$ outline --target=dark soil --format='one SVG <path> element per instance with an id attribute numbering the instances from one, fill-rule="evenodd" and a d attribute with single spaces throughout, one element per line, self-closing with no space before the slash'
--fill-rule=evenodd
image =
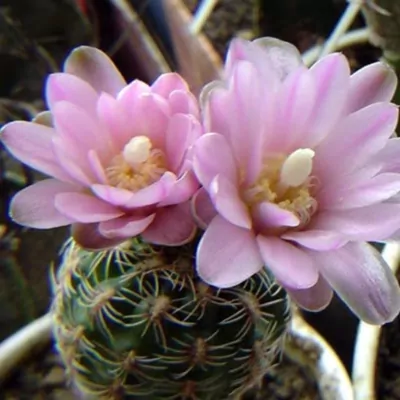
<path id="1" fill-rule="evenodd" d="M 39 355 L 35 360 L 27 363 L 24 368 L 16 372 L 6 383 L 0 394 L 0 400 L 72 400 L 77 399 L 77 395 L 72 392 L 67 386 L 66 378 L 64 369 L 60 360 L 53 348 L 47 348 L 43 355 Z M 246 396 L 245 400 L 322 400 L 315 382 L 304 368 L 290 360 L 289 358 L 283 357 L 281 363 L 269 371 L 266 375 L 263 383 L 263 387 L 253 395 Z"/>

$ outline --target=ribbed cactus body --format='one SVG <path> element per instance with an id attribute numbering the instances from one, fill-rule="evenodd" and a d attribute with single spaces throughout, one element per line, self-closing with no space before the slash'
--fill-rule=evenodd
<path id="1" fill-rule="evenodd" d="M 56 277 L 53 310 L 56 323 L 55 334 L 58 347 L 72 382 L 81 392 L 96 399 L 124 399 L 147 400 L 184 399 L 213 400 L 234 399 L 258 382 L 275 357 L 289 318 L 289 309 L 286 295 L 271 279 L 264 270 L 242 284 L 230 289 L 218 290 L 207 285 L 196 276 L 193 266 L 193 248 L 188 247 L 156 249 L 138 240 L 133 240 L 117 249 L 96 253 L 82 250 L 71 242 L 66 248 L 61 266 Z"/>

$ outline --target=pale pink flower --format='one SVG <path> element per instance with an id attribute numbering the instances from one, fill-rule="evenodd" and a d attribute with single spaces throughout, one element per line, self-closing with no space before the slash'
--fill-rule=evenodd
<path id="1" fill-rule="evenodd" d="M 52 127 L 33 122 L 13 122 L 6 125 L 1 132 L 2 142 L 16 158 L 35 169 L 53 177 L 39 182 L 19 192 L 11 201 L 11 216 L 17 223 L 34 228 L 52 228 L 72 224 L 73 236 L 82 246 L 95 249 L 109 247 L 139 234 L 149 242 L 166 245 L 177 245 L 190 241 L 196 231 L 188 201 L 199 185 L 191 169 L 188 149 L 201 132 L 197 102 L 180 76 L 174 73 L 168 73 L 161 76 L 150 86 L 138 80 L 127 84 L 110 59 L 100 50 L 89 47 L 80 47 L 73 51 L 66 61 L 64 72 L 50 75 L 46 87 L 46 97 L 52 120 Z"/>
<path id="2" fill-rule="evenodd" d="M 194 215 L 206 230 L 197 250 L 197 269 L 201 278 L 213 285 L 223 288 L 239 284 L 266 265 L 301 307 L 311 310 L 320 310 L 330 302 L 333 288 L 357 315 L 366 321 L 378 324 L 391 320 L 398 314 L 400 307 L 399 285 L 384 260 L 366 241 L 381 241 L 391 238 L 400 227 L 400 200 L 396 195 L 400 189 L 400 139 L 390 137 L 394 132 L 398 117 L 397 107 L 389 102 L 397 85 L 395 73 L 382 63 L 372 64 L 351 75 L 347 59 L 340 53 L 325 57 L 309 69 L 302 64 L 300 54 L 292 45 L 272 38 L 263 38 L 253 42 L 237 39 L 231 43 L 225 67 L 225 81 L 211 83 L 203 92 L 205 134 L 195 143 L 193 164 L 195 172 L 203 186 L 193 198 Z"/>

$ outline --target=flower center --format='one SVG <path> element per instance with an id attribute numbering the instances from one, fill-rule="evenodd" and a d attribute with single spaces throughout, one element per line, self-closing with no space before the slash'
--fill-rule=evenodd
<path id="1" fill-rule="evenodd" d="M 307 224 L 317 208 L 317 202 L 312 196 L 310 192 L 313 186 L 313 178 L 311 175 L 313 158 L 315 154 L 313 150 L 307 148 L 296 150 L 288 156 L 277 155 L 267 158 L 264 163 L 261 172 L 255 182 L 244 191 L 244 199 L 250 208 L 262 202 L 269 202 L 277 204 L 281 208 L 292 212 L 297 215 L 300 221 L 300 226 Z"/>
<path id="2" fill-rule="evenodd" d="M 124 147 L 121 153 L 117 155 L 112 159 L 110 164 L 106 169 L 106 175 L 109 184 L 115 187 L 126 189 L 135 192 L 157 181 L 166 171 L 166 162 L 164 154 L 160 149 L 153 148 L 150 139 L 145 136 L 138 136 L 131 139 Z"/>

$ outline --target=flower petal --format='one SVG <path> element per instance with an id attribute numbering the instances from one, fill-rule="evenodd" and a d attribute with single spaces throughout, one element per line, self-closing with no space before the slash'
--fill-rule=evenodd
<path id="1" fill-rule="evenodd" d="M 129 238 L 134 237 L 140 234 L 151 224 L 155 217 L 155 214 L 152 214 L 145 217 L 139 216 L 132 216 L 128 215 L 118 218 L 103 222 L 99 223 L 99 230 L 100 234 L 110 239 L 119 238 Z"/>
<path id="2" fill-rule="evenodd" d="M 196 226 L 190 212 L 189 203 L 182 203 L 175 206 L 160 208 L 157 212 L 153 222 L 149 226 L 142 234 L 143 239 L 148 242 L 159 245 L 172 246 L 180 246 L 192 240 L 196 231 Z"/>
<path id="3" fill-rule="evenodd" d="M 239 196 L 238 189 L 231 182 L 221 175 L 217 175 L 210 184 L 209 192 L 212 201 L 217 211 L 227 220 L 231 223 L 242 228 L 249 229 L 251 228 L 252 224 L 248 209 Z"/>
<path id="4" fill-rule="evenodd" d="M 90 186 L 92 190 L 99 198 L 115 206 L 123 206 L 134 196 L 133 192 L 122 188 L 114 187 L 104 184 L 94 184 Z"/>
<path id="5" fill-rule="evenodd" d="M 194 145 L 194 153 L 193 166 L 197 177 L 204 187 L 208 190 L 212 180 L 219 174 L 223 176 L 234 184 L 237 182 L 237 171 L 234 158 L 230 147 L 224 136 L 214 133 L 208 133 L 199 138 Z"/>
<path id="6" fill-rule="evenodd" d="M 55 134 L 54 129 L 39 124 L 22 121 L 16 121 L 5 125 L 0 133 L 1 140 L 11 154 L 16 158 L 25 164 L 39 171 L 63 181 L 71 182 L 71 178 L 63 169 L 59 164 L 54 154 L 52 146 L 52 139 Z"/>
<path id="7" fill-rule="evenodd" d="M 306 289 L 315 285 L 318 279 L 318 271 L 313 259 L 308 256 L 306 252 L 279 238 L 271 236 L 270 237 L 258 235 L 257 241 L 260 252 L 266 268 L 270 270 L 278 281 L 285 287 L 293 289 Z"/>
<path id="8" fill-rule="evenodd" d="M 309 230 L 294 232 L 285 233 L 281 236 L 283 239 L 293 241 L 298 244 L 304 247 L 318 251 L 324 251 L 336 249 L 341 247 L 345 245 L 349 240 L 344 234 L 332 231 L 328 231 L 313 229 L 309 229 Z"/>
<path id="9" fill-rule="evenodd" d="M 151 91 L 163 97 L 167 98 L 173 91 L 180 90 L 184 90 L 189 91 L 188 85 L 184 79 L 178 74 L 174 72 L 171 73 L 165 73 L 161 75 L 156 80 L 151 87 Z"/>
<path id="10" fill-rule="evenodd" d="M 400 225 L 400 204 L 381 203 L 356 209 L 342 210 L 332 210 L 320 212 L 313 222 L 312 228 L 318 231 L 331 232 L 335 232 L 342 235 L 349 240 L 364 241 L 380 241 L 388 238 L 396 231 Z M 292 238 L 298 242 L 300 238 L 300 231 L 298 238 L 294 239 L 294 233 L 285 235 L 286 238 Z M 314 241 L 318 244 L 320 241 Z"/>
<path id="11" fill-rule="evenodd" d="M 124 79 L 109 57 L 102 51 L 93 47 L 85 46 L 80 46 L 72 51 L 68 57 L 64 65 L 64 71 L 74 75 L 89 83 L 98 93 L 105 92 L 115 96 L 126 84 Z"/>
<path id="12" fill-rule="evenodd" d="M 82 193 L 61 193 L 56 195 L 55 200 L 55 206 L 58 211 L 69 218 L 76 222 L 84 223 L 88 223 L 106 221 L 120 216 L 124 214 L 124 212 L 119 210 L 113 206 L 93 196 Z"/>
<path id="13" fill-rule="evenodd" d="M 74 239 L 77 244 L 81 247 L 88 250 L 103 250 L 112 249 L 128 239 L 126 237 L 109 239 L 101 235 L 99 231 L 99 223 L 84 224 L 76 223 L 72 225 L 71 231 L 71 235 Z"/>
<path id="14" fill-rule="evenodd" d="M 55 206 L 55 197 L 61 193 L 75 191 L 80 191 L 79 187 L 71 184 L 58 181 L 54 179 L 47 179 L 36 183 L 18 192 L 13 198 L 10 204 L 10 217 L 17 223 L 28 227 L 40 229 L 46 229 L 69 225 L 74 220 L 59 212 Z"/>
<path id="15" fill-rule="evenodd" d="M 300 221 L 298 217 L 293 213 L 280 207 L 276 204 L 267 202 L 262 202 L 253 207 L 252 213 L 253 217 L 253 222 L 258 230 L 262 232 L 276 227 L 295 227 L 299 225 Z"/>
<path id="16" fill-rule="evenodd" d="M 66 101 L 75 105 L 83 109 L 91 115 L 95 112 L 98 95 L 94 89 L 86 82 L 77 77 L 77 76 L 66 73 L 54 73 L 49 76 L 46 83 L 46 98 L 48 106 L 51 110 L 53 108 L 56 102 L 62 101 Z"/>
<path id="17" fill-rule="evenodd" d="M 297 290 L 293 289 L 286 289 L 292 299 L 302 308 L 308 311 L 312 311 L 314 312 L 321 311 L 327 307 L 330 303 L 333 296 L 333 292 L 331 288 L 324 278 L 319 274 L 319 278 L 316 284 L 310 288 Z"/>
<path id="18" fill-rule="evenodd" d="M 193 216 L 200 228 L 205 229 L 211 222 L 217 214 L 217 212 L 211 200 L 208 192 L 204 188 L 200 188 L 193 196 L 191 202 L 191 208 Z"/>
<path id="19" fill-rule="evenodd" d="M 342 54 L 336 53 L 324 57 L 310 68 L 310 72 L 314 76 L 317 88 L 314 111 L 312 116 L 308 134 L 304 144 L 308 142 L 307 147 L 313 147 L 329 134 L 336 125 L 339 118 L 343 115 L 345 108 L 348 91 L 350 76 L 350 69 L 346 58 Z"/>
<path id="20" fill-rule="evenodd" d="M 272 37 L 263 37 L 255 40 L 251 42 L 238 38 L 233 39 L 229 47 L 225 67 L 226 75 L 230 77 L 234 65 L 241 60 L 249 61 L 255 65 L 259 73 L 262 74 L 263 80 L 266 80 L 266 84 L 270 87 L 271 80 L 284 80 L 286 76 L 302 64 L 301 56 L 296 47 L 289 43 Z"/>
<path id="21" fill-rule="evenodd" d="M 158 203 L 162 201 L 169 195 L 175 184 L 177 180 L 176 176 L 170 172 L 166 172 L 159 180 L 150 185 L 145 187 L 134 193 L 124 206 L 124 207 L 129 208 L 133 208 L 142 207 Z"/>
<path id="22" fill-rule="evenodd" d="M 168 206 L 188 201 L 200 186 L 192 170 L 189 170 L 180 177 L 175 183 L 165 198 L 159 203 L 158 207 L 164 206 Z"/>
<path id="23" fill-rule="evenodd" d="M 346 188 L 342 188 L 327 196 L 324 202 L 324 208 L 329 209 L 348 209 L 367 206 L 386 200 L 398 193 L 400 190 L 400 174 L 394 173 L 383 173 L 385 174 L 380 174 L 355 187 Z"/>
<path id="24" fill-rule="evenodd" d="M 299 68 L 288 76 L 283 83 L 276 100 L 278 105 L 275 113 L 274 134 L 275 137 L 272 146 L 284 153 L 288 153 L 302 146 L 304 142 L 304 137 L 308 132 L 310 117 L 314 110 L 315 100 L 317 95 L 315 82 L 311 73 L 305 68 Z"/>
<path id="25" fill-rule="evenodd" d="M 334 178 L 341 174 L 348 174 L 362 165 L 384 148 L 389 138 L 393 133 L 397 125 L 398 113 L 397 106 L 387 103 L 376 103 L 347 116 L 337 127 L 334 134 L 331 134 L 316 150 L 313 162 L 313 170 L 316 175 L 321 181 L 329 181 L 333 175 Z M 340 155 L 341 163 L 336 162 Z"/>
<path id="26" fill-rule="evenodd" d="M 338 250 L 327 252 L 317 252 L 311 253 L 321 272 L 324 277 L 353 312 L 366 322 L 373 324 L 383 324 L 392 321 L 398 314 L 400 310 L 400 290 L 398 282 L 389 267 L 378 252 L 369 245 L 364 243 L 352 242 Z"/>
<path id="27" fill-rule="evenodd" d="M 350 81 L 349 96 L 347 102 L 347 110 L 349 114 L 374 103 L 382 102 L 391 100 L 394 94 L 397 84 L 397 78 L 396 74 L 392 68 L 382 62 L 376 62 L 365 67 L 357 71 L 351 76 Z"/>
<path id="28" fill-rule="evenodd" d="M 166 153 L 168 160 L 168 164 L 171 171 L 178 173 L 179 169 L 181 166 L 184 158 L 187 153 L 188 149 L 201 135 L 201 127 L 199 122 L 194 118 L 189 115 L 181 114 L 175 114 L 169 121 L 168 128 L 166 134 Z"/>
<path id="29" fill-rule="evenodd" d="M 197 262 L 197 271 L 201 279 L 213 286 L 221 288 L 225 288 L 234 286 L 242 282 L 261 270 L 263 263 L 256 242 L 253 232 L 231 224 L 220 216 L 216 216 L 209 225 L 198 246 L 196 258 Z"/>

